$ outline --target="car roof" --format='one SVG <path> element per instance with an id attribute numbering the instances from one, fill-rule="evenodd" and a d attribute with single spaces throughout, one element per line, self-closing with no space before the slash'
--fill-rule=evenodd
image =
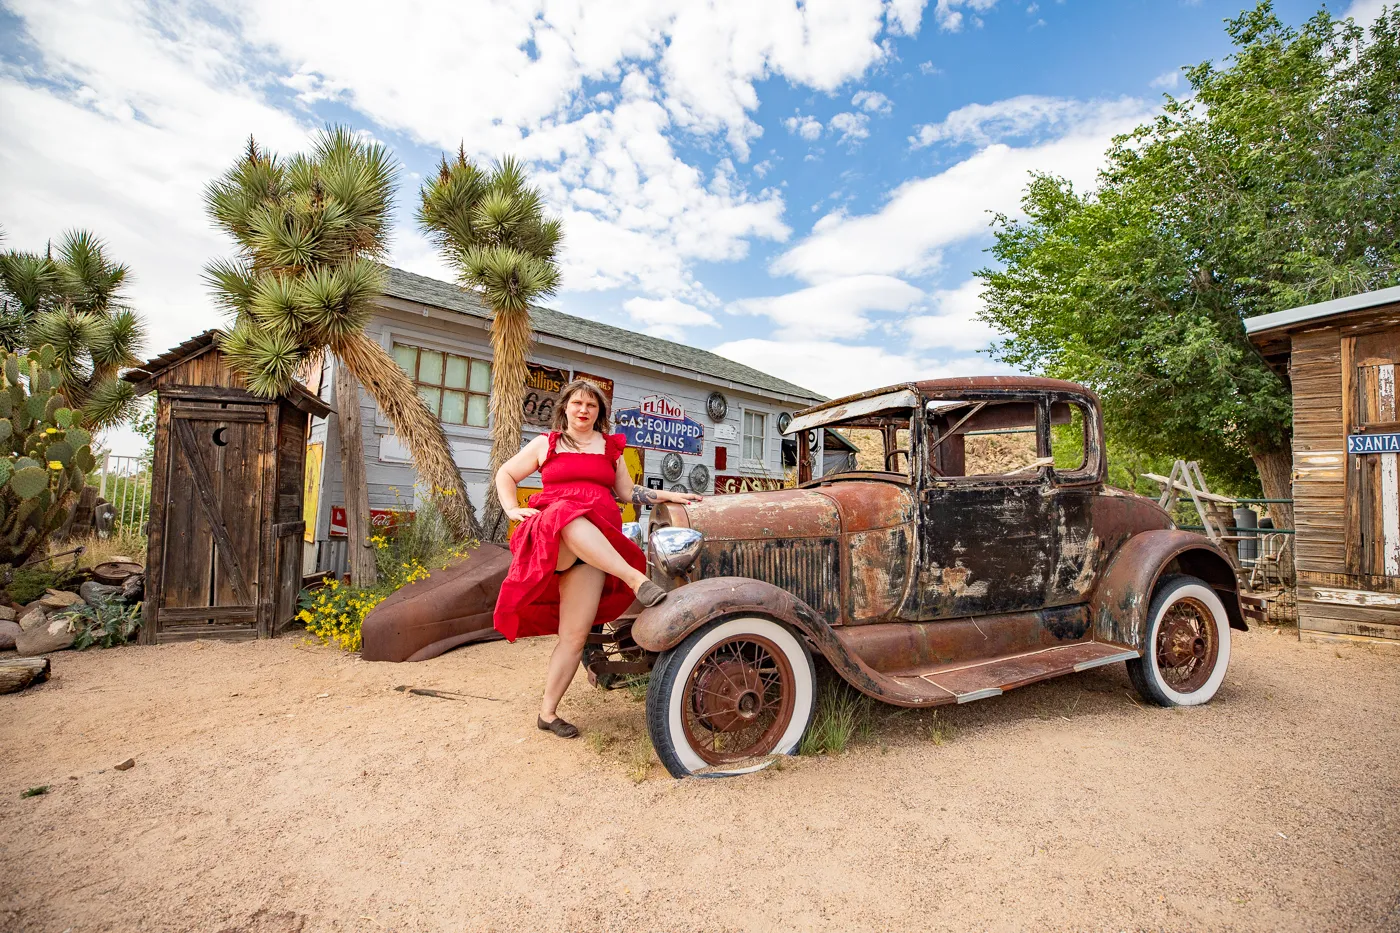
<path id="1" fill-rule="evenodd" d="M 852 402 L 911 390 L 923 396 L 945 394 L 968 390 L 987 391 L 1004 390 L 1008 392 L 1068 392 L 1086 396 L 1097 405 L 1098 398 L 1092 391 L 1077 383 L 1051 378 L 1016 375 L 995 375 L 946 378 L 901 383 L 869 390 L 830 400 L 803 410 L 797 414 L 807 414 L 846 405 Z"/>

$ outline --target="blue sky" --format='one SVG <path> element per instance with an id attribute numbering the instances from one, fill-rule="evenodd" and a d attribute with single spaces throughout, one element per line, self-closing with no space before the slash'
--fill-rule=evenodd
<path id="1" fill-rule="evenodd" d="M 297 150 L 326 121 L 346 123 L 390 145 L 403 164 L 393 262 L 414 271 L 450 279 L 452 274 L 411 222 L 421 176 L 460 142 L 483 161 L 509 152 L 526 160 L 566 230 L 559 309 L 708 348 L 826 394 L 840 394 L 908 378 L 999 371 L 983 351 L 994 336 L 974 318 L 980 301 L 973 271 L 988 262 L 990 212 L 1014 212 L 1029 170 L 1049 171 L 1089 186 L 1111 136 L 1150 118 L 1166 92 L 1182 92 L 1181 66 L 1229 54 L 1222 21 L 1240 11 L 1242 0 L 829 0 L 798 5 L 784 0 L 561 0 L 398 4 L 108 0 L 96 7 L 73 0 L 0 0 L 0 218 L 12 247 L 35 249 L 70 226 L 92 228 L 133 268 L 132 300 L 149 318 L 151 354 L 219 322 L 199 276 L 205 261 L 229 250 L 202 215 L 201 187 L 235 158 L 249 132 L 277 151 Z M 1344 0 L 1328 8 L 1368 20 L 1380 0 Z M 1296 25 L 1318 4 L 1277 0 L 1278 15 Z"/>

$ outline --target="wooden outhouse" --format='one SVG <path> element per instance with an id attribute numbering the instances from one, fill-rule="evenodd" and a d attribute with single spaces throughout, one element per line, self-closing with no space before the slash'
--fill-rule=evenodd
<path id="1" fill-rule="evenodd" d="M 1310 640 L 1366 641 L 1400 648 L 1400 409 L 1397 405 L 1396 378 L 1400 360 L 1400 286 L 1247 319 L 1246 332 L 1268 362 L 1290 382 L 1293 400 L 1293 486 L 1300 637 Z"/>
<path id="2" fill-rule="evenodd" d="M 219 332 L 210 329 L 124 375 L 143 394 L 156 391 L 157 403 L 142 642 L 149 644 L 196 638 L 241 639 L 276 635 L 293 620 L 301 580 L 303 537 L 303 473 L 309 418 L 327 416 L 332 409 L 298 385 L 272 400 L 254 395 L 227 365 L 216 343 Z"/>

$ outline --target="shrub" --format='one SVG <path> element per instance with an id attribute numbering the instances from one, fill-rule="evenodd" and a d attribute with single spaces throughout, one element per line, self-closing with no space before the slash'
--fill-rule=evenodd
<path id="1" fill-rule="evenodd" d="M 476 541 L 454 546 L 445 522 L 434 507 L 428 504 L 420 509 L 414 520 L 399 526 L 394 532 L 376 535 L 370 539 L 376 549 L 376 564 L 380 580 L 372 587 L 357 587 L 332 579 L 315 591 L 301 591 L 298 617 L 306 626 L 307 632 L 326 644 L 333 644 L 345 651 L 359 651 L 362 646 L 361 627 L 364 619 L 376 606 L 399 588 L 427 577 L 432 569 L 442 568 L 465 555 L 476 546 Z"/>
<path id="2" fill-rule="evenodd" d="M 141 625 L 141 604 L 128 606 L 116 598 L 100 601 L 93 605 L 82 605 L 62 614 L 80 620 L 79 629 L 73 647 L 79 651 L 94 646 L 110 648 L 128 644 L 134 639 Z"/>

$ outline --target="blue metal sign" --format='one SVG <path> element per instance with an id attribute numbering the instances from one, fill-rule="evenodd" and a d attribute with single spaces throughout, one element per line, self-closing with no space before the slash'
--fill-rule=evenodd
<path id="1" fill-rule="evenodd" d="M 640 408 L 616 410 L 613 415 L 614 426 L 625 435 L 630 446 L 698 456 L 703 452 L 704 429 L 701 424 L 687 417 L 669 418 L 643 412 Z"/>
<path id="2" fill-rule="evenodd" d="M 1391 453 L 1400 453 L 1400 434 L 1392 433 L 1390 434 L 1365 434 L 1349 435 L 1347 439 L 1347 453 L 1352 454 Z"/>

